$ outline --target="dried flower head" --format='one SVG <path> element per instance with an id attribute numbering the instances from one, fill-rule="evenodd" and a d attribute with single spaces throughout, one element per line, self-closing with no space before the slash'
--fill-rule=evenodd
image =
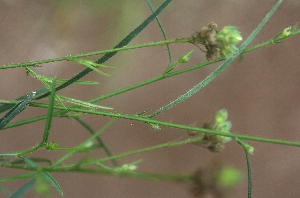
<path id="1" fill-rule="evenodd" d="M 207 133 L 203 134 L 201 134 L 202 139 L 198 142 L 194 143 L 194 144 L 208 149 L 212 152 L 218 153 L 223 151 L 225 147 L 224 144 L 232 140 L 230 139 L 232 138 L 228 137 L 219 135 L 215 135 Z M 227 120 L 228 115 L 227 110 L 223 109 L 219 110 L 216 114 L 213 121 L 211 117 L 204 122 L 203 124 L 203 128 L 206 129 L 218 131 L 226 133 L 229 133 L 229 131 L 231 127 L 231 122 Z M 194 136 L 198 133 L 193 133 L 189 130 L 189 135 Z"/>
<path id="2" fill-rule="evenodd" d="M 242 41 L 242 36 L 241 38 L 240 32 L 237 31 L 237 27 L 229 26 L 224 27 L 221 31 L 217 30 L 218 26 L 215 22 L 211 22 L 205 27 L 201 28 L 201 30 L 192 36 L 193 40 L 193 43 L 202 51 L 206 53 L 206 58 L 209 62 L 217 58 L 219 51 L 221 56 L 230 57 L 239 49 L 234 45 Z M 204 45 L 207 51 L 203 50 L 197 45 L 195 44 L 200 44 Z"/>

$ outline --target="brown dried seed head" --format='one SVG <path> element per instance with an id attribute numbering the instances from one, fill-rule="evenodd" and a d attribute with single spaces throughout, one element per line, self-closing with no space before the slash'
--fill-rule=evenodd
<path id="1" fill-rule="evenodd" d="M 217 31 L 218 26 L 215 22 L 211 22 L 206 26 L 210 29 L 212 29 Z"/>
<path id="2" fill-rule="evenodd" d="M 197 36 L 201 38 L 206 38 L 211 32 L 211 30 L 207 27 L 203 27 L 200 31 Z"/>
<path id="3" fill-rule="evenodd" d="M 209 146 L 208 147 L 209 150 L 216 153 L 219 153 L 223 151 L 225 147 L 222 143 L 223 142 L 215 142 L 213 143 Z"/>
<path id="4" fill-rule="evenodd" d="M 207 35 L 206 38 L 209 44 L 212 45 L 216 45 L 217 44 L 216 39 L 217 41 L 216 35 L 216 31 L 212 30 L 214 31 L 209 32 L 211 33 Z"/>
<path id="5" fill-rule="evenodd" d="M 207 51 L 206 53 L 206 57 L 207 61 L 212 61 L 216 59 L 217 57 L 217 52 L 211 51 Z"/>

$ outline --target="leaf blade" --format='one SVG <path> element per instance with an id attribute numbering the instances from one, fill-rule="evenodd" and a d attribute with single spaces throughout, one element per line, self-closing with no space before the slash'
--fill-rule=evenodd
<path id="1" fill-rule="evenodd" d="M 0 130 L 4 128 L 13 118 L 21 112 L 27 107 L 29 102 L 35 97 L 36 93 L 35 91 L 29 94 L 21 101 L 17 104 L 7 113 L 0 119 Z"/>

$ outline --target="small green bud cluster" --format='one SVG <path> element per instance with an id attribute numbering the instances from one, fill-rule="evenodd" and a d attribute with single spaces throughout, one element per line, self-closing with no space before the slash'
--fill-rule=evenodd
<path id="1" fill-rule="evenodd" d="M 229 26 L 225 26 L 221 31 L 216 34 L 217 40 L 221 45 L 220 48 L 220 54 L 223 56 L 228 57 L 230 57 L 239 49 L 234 45 L 242 41 L 242 36 L 241 36 L 239 31 L 237 31 L 237 27 Z"/>
<path id="2" fill-rule="evenodd" d="M 210 118 L 203 123 L 203 128 L 206 129 L 223 132 L 224 134 L 229 133 L 230 133 L 231 126 L 232 126 L 230 121 L 227 121 L 228 114 L 227 110 L 223 109 L 222 109 L 217 112 L 215 117 L 214 120 L 210 119 Z M 201 141 L 198 142 L 194 144 L 196 144 L 203 147 L 208 148 L 210 151 L 219 153 L 220 152 L 225 148 L 224 143 L 230 142 L 232 138 L 221 135 L 215 135 L 207 133 L 205 133 L 202 137 Z M 189 132 L 190 135 L 194 135 L 193 134 Z"/>
<path id="3" fill-rule="evenodd" d="M 230 130 L 232 126 L 231 122 L 230 121 L 226 121 L 228 116 L 228 113 L 226 109 L 220 109 L 216 114 L 215 119 L 215 123 L 213 129 L 214 130 L 228 133 Z M 214 138 L 222 140 L 223 143 L 226 143 L 232 140 L 230 139 L 232 138 L 228 137 L 222 136 L 216 135 L 216 137 Z"/>
<path id="4" fill-rule="evenodd" d="M 292 27 L 287 27 L 289 28 L 285 28 L 281 34 L 282 37 L 287 37 L 291 35 L 292 33 Z"/>
<path id="5" fill-rule="evenodd" d="M 291 27 L 291 26 L 286 28 L 273 39 L 274 40 L 277 42 L 279 42 L 275 40 L 279 40 L 284 39 L 290 36 L 298 30 L 298 28 L 296 24 L 295 26 Z"/>
<path id="6" fill-rule="evenodd" d="M 178 59 L 178 62 L 181 63 L 188 63 L 190 56 L 191 58 L 190 54 L 195 50 L 190 51 L 192 52 L 186 53 Z"/>

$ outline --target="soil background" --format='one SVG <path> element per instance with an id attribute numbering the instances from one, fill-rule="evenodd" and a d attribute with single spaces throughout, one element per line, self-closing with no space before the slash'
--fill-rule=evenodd
<path id="1" fill-rule="evenodd" d="M 236 60 L 208 85 L 187 100 L 153 118 L 158 120 L 180 124 L 190 124 L 196 122 L 201 126 L 205 119 L 224 108 L 229 112 L 229 119 L 232 123 L 232 133 L 300 142 L 300 86 L 299 82 L 300 68 L 300 37 L 297 35 L 286 40 L 286 44 L 274 44 L 243 55 L 243 61 Z M 0 65 L 34 61 L 109 49 L 114 46 L 152 13 L 145 1 L 119 1 L 115 0 L 87 1 L 72 0 L 62 1 L 33 0 L 29 1 L 15 0 L 0 0 Z M 176 0 L 171 3 L 159 16 L 168 38 L 182 38 L 190 36 L 213 20 L 219 25 L 220 29 L 227 25 L 236 26 L 245 40 L 277 2 L 276 0 L 260 1 L 231 0 L 223 1 Z M 57 93 L 85 101 L 124 88 L 160 75 L 168 65 L 168 54 L 164 46 L 120 52 L 105 64 L 116 68 L 103 70 L 113 75 L 111 78 L 93 72 L 82 79 L 97 81 L 100 85 L 73 85 Z M 191 197 L 189 184 L 153 181 L 142 179 L 122 178 L 98 175 L 88 175 L 76 173 L 51 173 L 63 190 L 65 198 L 98 197 L 128 197 L 135 198 L 170 197 L 174 198 Z M 233 141 L 226 145 L 225 150 L 219 155 L 197 146 L 187 145 L 159 150 L 119 159 L 120 165 L 142 159 L 138 170 L 146 172 L 191 173 L 198 167 L 208 166 L 214 161 L 234 166 L 244 172 L 244 178 L 233 191 L 230 197 L 235 198 L 247 197 L 247 167 L 243 149 Z M 299 197 L 300 160 L 300 149 L 295 147 L 250 141 L 256 152 L 251 157 L 253 184 L 253 197 Z M 149 110 L 153 112 L 183 94 L 201 81 L 222 63 L 217 63 L 212 65 L 166 79 L 113 97 L 102 101 L 97 104 L 116 108 L 119 113 L 134 114 Z M 134 121 L 118 119 L 101 136 L 113 153 L 117 154 L 186 138 L 186 131 L 163 127 L 161 131 L 151 129 L 148 125 Z M 31 148 L 41 141 L 44 128 L 45 120 L 1 131 L 0 140 L 0 153 L 20 151 Z M 285 28 L 298 24 L 300 20 L 300 0 L 285 0 L 259 34 L 248 47 L 254 46 L 273 38 Z M 24 68 L 0 70 L 0 99 L 13 99 L 45 86 L 41 82 L 27 75 Z M 74 147 L 90 136 L 88 132 L 75 121 L 63 118 L 54 118 L 48 142 L 55 141 L 62 147 Z M 65 61 L 46 64 L 33 69 L 41 75 L 68 79 L 85 68 L 75 63 Z M 173 62 L 185 53 L 195 49 L 188 63 L 179 65 L 179 69 L 199 64 L 206 61 L 204 53 L 191 44 L 170 44 Z M 133 45 L 163 40 L 162 34 L 155 20 L 128 45 Z M 97 131 L 107 123 L 111 118 L 99 116 L 82 115 L 82 119 L 89 124 Z M 47 109 L 40 109 L 29 107 L 12 121 L 12 123 L 47 113 Z M 26 157 L 46 157 L 55 162 L 68 151 L 52 152 L 40 150 Z M 19 180 L 0 184 L 4 187 L 13 192 L 24 184 L 27 180 Z M 8 177 L 25 172 L 1 167 L 0 178 Z M 40 197 L 31 190 L 24 197 Z M 95 157 L 105 157 L 104 151 L 93 153 Z M 163 1 L 152 0 L 153 5 L 156 9 Z M 81 157 L 73 157 L 65 163 L 75 162 Z M 61 197 L 53 187 L 52 197 Z M 101 56 L 94 56 L 86 59 L 97 60 Z"/>

